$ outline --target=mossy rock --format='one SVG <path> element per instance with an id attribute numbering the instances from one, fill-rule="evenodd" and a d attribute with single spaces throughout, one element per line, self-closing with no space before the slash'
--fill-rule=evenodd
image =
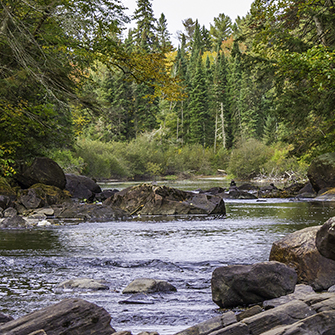
<path id="1" fill-rule="evenodd" d="M 16 192 L 15 191 L 9 184 L 5 178 L 0 177 L 0 195 L 11 196 L 9 197 L 14 196 L 14 197 L 16 196 Z"/>
<path id="2" fill-rule="evenodd" d="M 68 191 L 57 188 L 59 187 L 42 184 L 35 184 L 27 190 L 21 190 L 19 193 L 18 203 L 22 204 L 25 208 L 29 209 L 33 209 L 62 203 L 70 199 L 70 195 Z"/>

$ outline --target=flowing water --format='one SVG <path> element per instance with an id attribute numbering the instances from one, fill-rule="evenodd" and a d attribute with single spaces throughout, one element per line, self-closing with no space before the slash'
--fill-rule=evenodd
<path id="1" fill-rule="evenodd" d="M 250 264 L 268 260 L 272 242 L 290 233 L 308 226 L 320 225 L 335 214 L 334 203 L 310 202 L 293 202 L 288 200 L 268 199 L 265 203 L 254 200 L 242 201 L 226 201 L 227 214 L 225 218 L 188 217 L 154 218 L 138 218 L 127 221 L 114 221 L 102 223 L 88 223 L 30 230 L 0 230 L 0 312 L 17 317 L 69 297 L 79 297 L 104 307 L 112 316 L 111 324 L 117 330 L 129 330 L 136 334 L 141 331 L 157 331 L 162 335 L 172 334 L 222 313 L 211 300 L 210 282 L 212 273 L 215 268 L 229 264 Z M 148 297 L 150 304 L 140 305 L 119 304 L 129 297 L 122 294 L 122 290 L 133 280 L 141 277 L 166 280 L 177 288 L 177 292 L 166 294 L 153 294 Z M 84 291 L 61 290 L 56 286 L 64 280 L 84 277 L 107 280 L 110 290 L 90 292 Z M 189 185 L 193 190 L 204 185 Z M 186 185 L 179 185 L 183 189 L 187 189 Z M 126 185 L 117 185 L 122 188 Z"/>

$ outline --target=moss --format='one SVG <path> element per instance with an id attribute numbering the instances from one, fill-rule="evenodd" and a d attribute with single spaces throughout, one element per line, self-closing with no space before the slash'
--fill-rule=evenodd
<path id="1" fill-rule="evenodd" d="M 5 178 L 1 177 L 0 178 L 0 195 L 13 196 L 17 195 L 16 194 L 15 190 L 11 187 Z"/>

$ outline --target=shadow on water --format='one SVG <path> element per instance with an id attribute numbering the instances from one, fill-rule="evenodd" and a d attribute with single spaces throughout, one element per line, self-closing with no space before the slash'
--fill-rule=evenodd
<path id="1" fill-rule="evenodd" d="M 6 255 L 13 254 L 18 254 L 23 253 L 29 250 L 33 252 L 43 253 L 49 254 L 49 251 L 53 250 L 61 249 L 61 244 L 59 241 L 59 235 L 57 231 L 53 230 L 42 230 L 36 229 L 32 230 L 18 229 L 8 229 L 6 230 L 0 230 L 0 255 Z"/>

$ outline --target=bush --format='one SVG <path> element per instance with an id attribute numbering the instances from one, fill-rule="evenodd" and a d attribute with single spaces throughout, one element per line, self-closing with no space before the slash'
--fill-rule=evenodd
<path id="1" fill-rule="evenodd" d="M 108 143 L 97 141 L 85 139 L 79 139 L 77 149 L 77 154 L 84 160 L 85 164 L 85 168 L 84 173 L 89 176 L 94 178 L 101 179 L 109 179 L 113 177 L 129 177 L 129 172 L 126 163 L 122 156 L 115 156 L 114 151 L 114 142 Z"/>
<path id="2" fill-rule="evenodd" d="M 68 173 L 80 175 L 83 171 L 85 167 L 85 163 L 83 158 L 81 157 L 76 156 L 76 154 L 69 150 L 65 149 L 63 150 L 56 150 L 49 153 L 48 156 L 56 162 L 57 162 L 59 166 L 63 169 L 64 173 Z"/>
<path id="3" fill-rule="evenodd" d="M 232 151 L 228 168 L 228 172 L 237 178 L 244 179 L 248 179 L 254 177 L 260 173 L 265 163 L 271 158 L 272 154 L 272 149 L 267 146 L 261 142 L 255 139 L 250 139 L 240 144 L 240 146 Z"/>

